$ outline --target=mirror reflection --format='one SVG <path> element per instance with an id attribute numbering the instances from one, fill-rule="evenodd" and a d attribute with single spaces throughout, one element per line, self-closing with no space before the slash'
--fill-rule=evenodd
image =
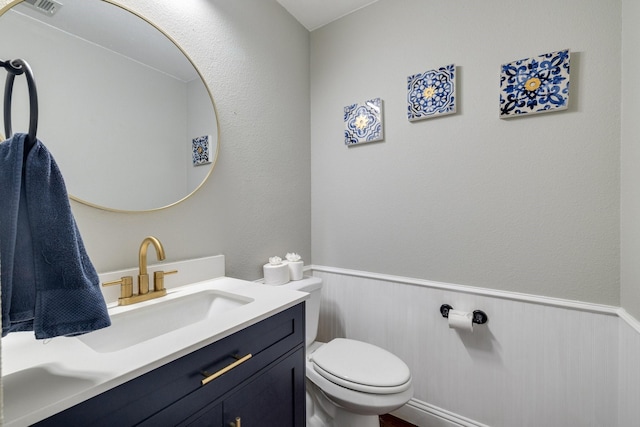
<path id="1" fill-rule="evenodd" d="M 64 176 L 69 194 L 74 199 L 101 208 L 129 211 L 152 210 L 172 205 L 194 192 L 208 177 L 215 163 L 218 147 L 218 132 L 214 106 L 209 92 L 194 67 L 179 48 L 164 34 L 142 18 L 112 3 L 99 0 L 65 0 L 53 16 L 35 9 L 25 1 L 14 6 L 0 18 L 0 51 L 4 59 L 23 58 L 30 64 L 37 83 L 40 107 L 38 137 L 53 154 Z M 23 79 L 16 79 L 13 98 L 13 132 L 26 132 L 29 120 L 27 87 Z"/>

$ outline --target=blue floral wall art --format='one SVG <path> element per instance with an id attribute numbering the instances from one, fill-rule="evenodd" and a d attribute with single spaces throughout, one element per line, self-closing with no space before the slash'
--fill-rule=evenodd
<path id="1" fill-rule="evenodd" d="M 455 65 L 451 64 L 437 69 L 427 71 L 423 73 L 408 76 L 407 81 L 408 120 L 413 121 L 425 119 L 443 115 L 451 114 L 456 112 L 456 102 Z"/>
<path id="2" fill-rule="evenodd" d="M 357 103 L 344 107 L 344 120 L 345 128 L 344 132 L 345 138 L 345 145 L 349 146 L 352 145 L 370 142 L 379 141 L 383 139 L 382 102 L 381 98 L 375 98 L 361 103 Z"/>
<path id="3" fill-rule="evenodd" d="M 210 143 L 211 137 L 208 135 L 192 138 L 192 154 L 193 166 L 198 166 L 211 163 L 210 156 Z"/>
<path id="4" fill-rule="evenodd" d="M 501 66 L 500 84 L 500 118 L 509 118 L 527 114 L 559 111 L 567 108 L 569 99 L 570 51 L 566 49 L 508 63 Z"/>

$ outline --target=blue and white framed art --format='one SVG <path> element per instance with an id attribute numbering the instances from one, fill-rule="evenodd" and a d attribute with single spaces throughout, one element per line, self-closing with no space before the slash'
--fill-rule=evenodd
<path id="1" fill-rule="evenodd" d="M 408 120 L 413 121 L 436 117 L 443 115 L 451 114 L 456 112 L 456 88 L 455 79 L 456 73 L 454 64 L 450 64 L 445 66 L 418 74 L 408 76 L 407 81 Z"/>
<path id="2" fill-rule="evenodd" d="M 500 118 L 508 118 L 531 114 L 558 111 L 567 109 L 569 98 L 570 51 L 566 49 L 559 51 L 553 52 L 501 65 L 500 84 Z"/>
<path id="3" fill-rule="evenodd" d="M 357 103 L 344 107 L 345 141 L 345 145 L 349 146 L 352 145 L 377 141 L 381 141 L 383 137 L 382 100 L 379 98 L 375 98 L 361 103 Z"/>
<path id="4" fill-rule="evenodd" d="M 210 156 L 210 145 L 211 137 L 208 135 L 192 138 L 192 156 L 193 166 L 198 166 L 207 164 L 211 163 Z"/>

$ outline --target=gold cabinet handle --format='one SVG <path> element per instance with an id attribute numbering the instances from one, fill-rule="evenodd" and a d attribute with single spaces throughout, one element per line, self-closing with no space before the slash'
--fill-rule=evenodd
<path id="1" fill-rule="evenodd" d="M 227 366 L 201 380 L 201 384 L 204 385 L 226 373 L 250 359 L 252 356 L 252 354 L 247 354 L 247 355 L 239 359 Z"/>
<path id="2" fill-rule="evenodd" d="M 230 425 L 230 427 L 241 427 L 241 419 L 240 417 L 236 417 L 235 422 L 231 422 Z"/>

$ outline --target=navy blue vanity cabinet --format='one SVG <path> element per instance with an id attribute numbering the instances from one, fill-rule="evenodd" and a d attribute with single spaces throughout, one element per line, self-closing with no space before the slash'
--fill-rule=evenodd
<path id="1" fill-rule="evenodd" d="M 242 426 L 279 427 L 304 427 L 305 421 L 304 302 L 202 348 L 40 422 L 38 426 L 150 426 L 199 426 L 228 427 L 239 418 Z M 204 385 L 201 380 L 242 359 L 246 360 Z"/>
<path id="2" fill-rule="evenodd" d="M 219 400 L 213 402 L 182 422 L 175 415 L 186 413 L 192 413 L 195 408 L 200 408 L 208 393 L 205 386 L 198 392 L 204 396 L 189 396 L 148 419 L 140 425 L 149 427 L 164 426 L 180 426 L 189 427 L 222 426 L 227 427 L 237 425 L 237 419 L 244 426 L 257 426 L 292 427 L 305 426 L 304 358 L 304 348 L 299 348 L 249 379 Z"/>

